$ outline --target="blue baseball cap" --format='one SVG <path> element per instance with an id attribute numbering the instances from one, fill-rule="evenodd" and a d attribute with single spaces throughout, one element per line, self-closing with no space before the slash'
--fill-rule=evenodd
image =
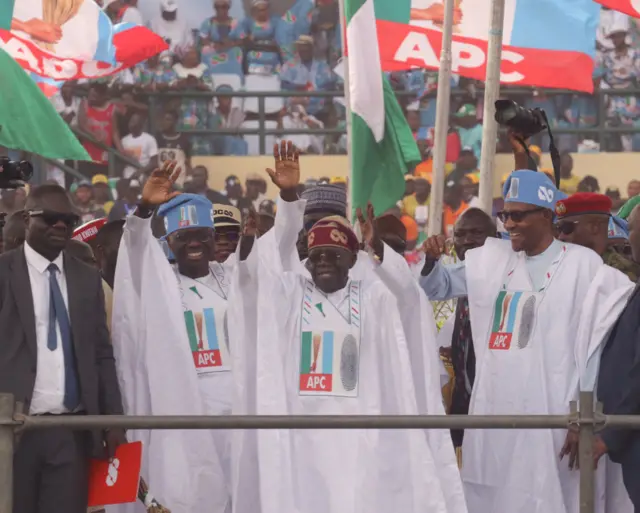
<path id="1" fill-rule="evenodd" d="M 214 228 L 214 213 L 213 204 L 205 197 L 198 195 L 185 193 L 177 196 L 160 207 L 158 211 L 158 215 L 164 217 L 164 221 L 166 236 L 178 230 L 193 228 Z"/>
<path id="2" fill-rule="evenodd" d="M 621 239 L 628 240 L 629 236 L 628 223 L 624 220 L 617 216 L 611 216 L 609 220 L 608 233 L 608 239 Z"/>
<path id="3" fill-rule="evenodd" d="M 556 187 L 545 173 L 529 170 L 518 170 L 511 173 L 504 184 L 503 189 L 503 194 L 505 203 L 514 202 L 524 203 L 550 209 L 554 211 L 559 192 Z"/>

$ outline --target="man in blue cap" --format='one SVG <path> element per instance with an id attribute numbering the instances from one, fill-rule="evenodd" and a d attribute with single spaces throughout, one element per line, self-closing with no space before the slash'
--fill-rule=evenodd
<path id="1" fill-rule="evenodd" d="M 230 415 L 233 395 L 233 385 L 226 324 L 227 290 L 210 269 L 210 261 L 214 260 L 214 211 L 212 203 L 202 195 L 171 192 L 180 171 L 173 162 L 168 162 L 153 172 L 144 187 L 141 202 L 133 215 L 127 218 L 119 254 L 114 289 L 113 336 L 128 414 L 147 415 Z M 230 441 L 228 431 L 155 431 L 151 437 L 146 431 L 135 433 L 145 446 L 143 468 L 148 471 L 154 494 L 162 504 L 173 511 L 210 511 L 216 513 L 230 512 Z M 151 229 L 152 214 L 157 208 L 157 215 L 164 218 L 167 244 L 177 263 L 173 267 Z"/>
<path id="2" fill-rule="evenodd" d="M 431 300 L 441 300 L 468 295 L 476 361 L 476 375 L 469 414 L 565 414 L 569 412 L 569 402 L 577 396 L 592 348 L 602 343 L 598 338 L 617 317 L 597 315 L 605 300 L 620 289 L 628 294 L 630 282 L 625 276 L 603 263 L 593 250 L 555 240 L 553 223 L 557 189 L 545 174 L 528 170 L 512 172 L 504 184 L 505 207 L 498 215 L 510 237 L 510 241 L 488 238 L 483 246 L 466 252 L 465 261 L 451 266 L 436 264 L 430 274 L 421 278 L 421 285 Z M 570 471 L 576 462 L 578 440 L 557 430 L 518 431 L 472 430 L 465 434 L 462 451 L 463 463 L 462 474 L 469 513 L 517 511 L 521 513 L 574 513 L 578 511 L 579 473 Z M 444 236 L 433 236 L 425 244 L 427 256 L 437 260 L 445 251 Z M 569 466 L 560 463 L 559 455 L 569 455 Z"/>

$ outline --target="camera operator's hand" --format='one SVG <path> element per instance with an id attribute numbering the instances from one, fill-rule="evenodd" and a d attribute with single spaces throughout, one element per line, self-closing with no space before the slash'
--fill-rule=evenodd
<path id="1" fill-rule="evenodd" d="M 520 134 L 509 128 L 508 133 L 509 141 L 514 155 L 515 165 L 514 169 L 528 169 L 529 165 L 529 158 L 525 147 L 521 141 L 523 141 L 528 144 L 528 141 Z"/>

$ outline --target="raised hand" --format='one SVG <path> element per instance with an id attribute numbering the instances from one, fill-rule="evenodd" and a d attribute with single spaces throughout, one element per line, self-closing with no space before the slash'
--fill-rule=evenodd
<path id="1" fill-rule="evenodd" d="M 258 217 L 257 213 L 253 210 L 249 210 L 243 226 L 242 235 L 244 237 L 253 237 L 257 236 L 258 232 Z"/>
<path id="2" fill-rule="evenodd" d="M 46 22 L 37 18 L 33 18 L 23 23 L 22 30 L 28 34 L 34 39 L 41 42 L 52 44 L 58 43 L 58 42 L 62 37 L 62 30 L 60 26 L 55 24 Z"/>
<path id="3" fill-rule="evenodd" d="M 375 225 L 375 214 L 373 205 L 368 201 L 367 208 L 367 215 L 365 220 L 361 208 L 357 208 L 356 212 L 356 216 L 359 224 L 362 237 L 366 245 L 373 249 L 374 253 L 381 259 L 383 255 L 383 245 Z"/>
<path id="4" fill-rule="evenodd" d="M 299 151 L 292 141 L 286 141 L 282 140 L 280 145 L 274 143 L 274 148 L 275 170 L 268 168 L 266 170 L 274 184 L 282 191 L 291 191 L 296 189 L 300 182 Z"/>
<path id="5" fill-rule="evenodd" d="M 154 208 L 169 201 L 182 193 L 176 191 L 172 191 L 173 186 L 182 171 L 175 161 L 165 161 L 161 167 L 154 170 L 145 184 L 142 193 L 141 203 L 145 206 L 150 208 Z"/>
<path id="6" fill-rule="evenodd" d="M 428 258 L 439 259 L 443 254 L 447 253 L 446 246 L 446 238 L 443 234 L 431 236 L 425 240 L 422 247 L 422 251 L 425 253 Z"/>

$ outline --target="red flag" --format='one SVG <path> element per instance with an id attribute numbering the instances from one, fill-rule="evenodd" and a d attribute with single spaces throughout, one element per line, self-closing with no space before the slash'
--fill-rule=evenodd
<path id="1" fill-rule="evenodd" d="M 137 498 L 141 467 L 142 447 L 142 442 L 134 442 L 119 446 L 114 457 L 111 461 L 105 460 L 92 460 L 90 469 L 89 482 L 89 497 L 88 506 L 100 506 L 135 502 Z"/>
<path id="2" fill-rule="evenodd" d="M 621 12 L 628 15 L 633 17 L 640 18 L 640 0 L 596 0 L 596 2 L 610 9 Z"/>

